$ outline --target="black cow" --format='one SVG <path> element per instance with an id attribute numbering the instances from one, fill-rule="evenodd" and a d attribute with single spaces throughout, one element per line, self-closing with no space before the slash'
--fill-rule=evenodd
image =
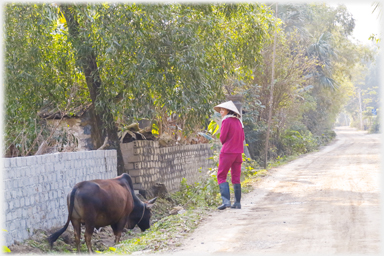
<path id="1" fill-rule="evenodd" d="M 85 240 L 89 253 L 93 252 L 91 245 L 91 238 L 94 230 L 111 224 L 115 237 L 115 243 L 118 243 L 125 226 L 132 230 L 137 224 L 143 232 L 150 227 L 151 208 L 156 200 L 156 198 L 150 200 L 146 202 L 142 202 L 134 193 L 131 177 L 125 173 L 113 179 L 84 181 L 76 184 L 67 198 L 68 212 L 68 219 L 64 227 L 48 237 L 48 241 L 52 249 L 53 244 L 67 228 L 71 220 L 73 226 L 77 251 L 80 252 L 80 246 L 81 224 L 85 224 Z"/>

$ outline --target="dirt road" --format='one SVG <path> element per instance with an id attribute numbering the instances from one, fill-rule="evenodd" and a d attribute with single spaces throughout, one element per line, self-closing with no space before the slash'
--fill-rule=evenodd
<path id="1" fill-rule="evenodd" d="M 195 255 L 224 253 L 261 255 L 270 254 L 289 254 L 298 253 L 308 255 L 318 254 L 322 255 L 337 254 L 379 254 L 381 245 L 380 240 L 380 181 L 379 177 L 380 163 L 380 135 L 371 135 L 346 127 L 336 128 L 337 140 L 320 151 L 302 157 L 284 166 L 271 170 L 269 175 L 255 185 L 255 191 L 243 196 L 241 210 L 229 209 L 215 212 L 204 220 L 198 228 L 188 237 L 183 241 L 183 245 L 174 252 L 166 252 L 167 255 L 172 254 L 182 255 L 186 254 Z"/>

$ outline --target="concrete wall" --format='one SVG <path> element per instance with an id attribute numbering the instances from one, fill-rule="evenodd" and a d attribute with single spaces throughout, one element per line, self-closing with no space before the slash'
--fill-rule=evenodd
<path id="1" fill-rule="evenodd" d="M 150 141 L 141 140 L 132 142 L 120 144 L 123 155 L 126 172 L 129 173 L 133 180 L 135 189 L 143 189 L 151 191 L 153 187 L 156 183 L 163 183 L 169 192 L 174 192 L 179 189 L 182 178 L 186 178 L 189 184 L 196 182 L 200 176 L 206 175 L 208 168 L 212 167 L 213 161 L 208 158 L 214 156 L 209 144 L 184 145 L 169 147 L 164 147 L 160 148 L 158 141 Z"/>
<path id="2" fill-rule="evenodd" d="M 4 184 L 3 194 L 4 198 L 3 205 L 4 222 L 1 227 L 9 232 L 3 232 L 5 239 L 5 243 L 8 247 L 16 241 L 22 241 L 30 237 L 35 230 L 63 226 L 68 218 L 66 197 L 76 183 L 86 180 L 101 179 L 109 179 L 117 176 L 117 156 L 115 150 L 96 151 L 87 151 L 49 154 L 37 156 L 10 158 L 4 158 L 3 179 Z M 143 189 L 150 191 L 156 183 L 163 183 L 169 192 L 174 192 L 179 189 L 181 180 L 185 177 L 190 184 L 198 180 L 200 176 L 206 175 L 208 168 L 212 167 L 213 162 L 209 158 L 213 155 L 209 144 L 186 145 L 160 148 L 157 141 L 136 141 L 121 144 L 126 171 L 131 175 L 136 190 Z"/>
<path id="3" fill-rule="evenodd" d="M 9 231 L 5 233 L 5 242 L 7 246 L 12 244 L 16 241 L 22 241 L 30 237 L 35 229 L 49 229 L 56 226 L 64 226 L 68 216 L 66 197 L 76 183 L 87 180 L 100 179 L 107 179 L 116 177 L 117 173 L 117 159 L 115 150 L 98 150 L 94 151 L 89 151 L 49 154 L 37 156 L 10 158 L 3 159 L 4 164 L 3 173 L 4 191 L 3 214 L 5 223 L 2 223 L 2 227 Z"/>

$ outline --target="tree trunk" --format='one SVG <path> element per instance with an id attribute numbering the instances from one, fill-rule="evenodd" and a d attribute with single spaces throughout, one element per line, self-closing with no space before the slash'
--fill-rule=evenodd
<path id="1" fill-rule="evenodd" d="M 276 31 L 274 34 L 273 57 L 272 60 L 272 66 L 271 85 L 270 91 L 269 106 L 269 110 L 267 126 L 266 142 L 265 147 L 265 154 L 264 169 L 268 168 L 267 167 L 268 154 L 269 146 L 269 141 L 270 129 L 272 113 L 273 101 L 274 80 L 275 65 L 275 61 L 276 41 Z M 276 19 L 277 17 L 277 10 L 278 12 L 277 2 L 276 4 Z"/>
<path id="2" fill-rule="evenodd" d="M 364 130 L 362 118 L 362 110 L 361 95 L 361 89 L 359 88 L 357 92 L 358 92 L 359 106 L 359 116 L 360 126 L 360 130 Z"/>
<path id="3" fill-rule="evenodd" d="M 109 137 L 109 149 L 117 149 L 117 169 L 118 175 L 124 173 L 124 164 L 120 147 L 120 142 L 118 136 L 118 131 L 111 111 L 108 102 L 102 102 L 106 100 L 103 96 L 103 91 L 101 87 L 102 84 L 98 68 L 96 54 L 93 47 L 92 42 L 86 41 L 90 39 L 81 37 L 79 30 L 79 24 L 76 18 L 76 15 L 72 5 L 62 4 L 60 8 L 66 20 L 70 39 L 71 42 L 76 51 L 76 55 L 75 55 L 77 63 L 83 70 L 86 79 L 86 83 L 89 90 L 92 102 L 92 105 L 89 111 L 91 117 L 92 135 L 91 134 L 95 149 L 99 148 L 102 144 L 105 137 Z M 96 109 L 95 105 L 99 105 L 103 103 L 103 110 Z"/>

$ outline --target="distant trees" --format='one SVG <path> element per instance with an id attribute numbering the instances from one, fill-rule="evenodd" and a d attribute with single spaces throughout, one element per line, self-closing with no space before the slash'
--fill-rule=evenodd
<path id="1" fill-rule="evenodd" d="M 359 129 L 362 128 L 371 132 L 379 132 L 379 118 L 380 104 L 379 87 L 380 83 L 379 79 L 380 73 L 380 62 L 379 55 L 376 55 L 375 59 L 371 61 L 362 63 L 362 65 L 356 66 L 354 70 L 356 74 L 353 84 L 355 88 L 354 93 L 350 99 L 344 109 L 344 114 L 349 115 L 350 125 Z M 362 123 L 363 121 L 362 127 L 360 127 L 360 114 Z"/>
<path id="2" fill-rule="evenodd" d="M 348 37 L 354 29 L 354 20 L 343 5 L 333 8 L 323 4 L 288 4 L 279 6 L 279 16 L 282 22 L 276 53 L 276 78 L 274 92 L 271 145 L 270 150 L 271 158 L 293 153 L 298 150 L 295 145 L 302 145 L 301 153 L 312 150 L 315 145 L 319 145 L 327 141 L 333 136 L 331 131 L 337 116 L 354 92 L 353 81 L 358 74 L 353 70 L 363 62 L 372 59 L 372 52 L 366 47 L 352 43 Z M 271 66 L 271 43 L 263 48 L 263 63 L 255 69 L 254 80 L 243 87 L 247 100 L 245 109 L 249 110 L 244 117 L 246 128 L 246 136 L 251 156 L 263 164 L 264 147 L 267 117 L 266 113 L 268 102 Z"/>

